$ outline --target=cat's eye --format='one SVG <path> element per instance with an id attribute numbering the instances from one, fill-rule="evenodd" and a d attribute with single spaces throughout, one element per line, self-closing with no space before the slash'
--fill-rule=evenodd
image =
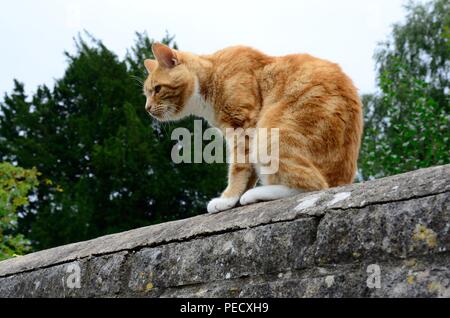
<path id="1" fill-rule="evenodd" d="M 156 85 L 154 88 L 154 93 L 157 94 L 161 91 L 161 85 Z"/>

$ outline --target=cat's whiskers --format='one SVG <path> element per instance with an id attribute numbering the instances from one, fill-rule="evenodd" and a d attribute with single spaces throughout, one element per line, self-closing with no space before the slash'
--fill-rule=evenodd
<path id="1" fill-rule="evenodd" d="M 140 78 L 136 76 L 132 75 L 130 75 L 130 78 L 136 82 L 140 88 L 143 88 L 144 86 L 144 81 Z"/>

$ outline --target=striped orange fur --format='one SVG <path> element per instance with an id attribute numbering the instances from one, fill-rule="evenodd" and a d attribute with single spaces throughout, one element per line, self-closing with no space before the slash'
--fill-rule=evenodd
<path id="1" fill-rule="evenodd" d="M 206 118 L 210 124 L 223 131 L 227 128 L 280 128 L 279 169 L 277 173 L 266 176 L 259 175 L 255 165 L 250 163 L 230 164 L 228 186 L 220 198 L 229 202 L 211 210 L 218 211 L 233 207 L 246 191 L 254 187 L 259 177 L 264 185 L 279 185 L 303 191 L 313 191 L 352 183 L 355 176 L 363 126 L 361 101 L 351 80 L 342 71 L 338 65 L 306 54 L 300 54 L 277 57 L 268 56 L 254 49 L 241 46 L 227 48 L 210 55 L 199 55 L 173 50 L 157 42 L 152 48 L 157 60 L 146 60 L 145 65 L 150 74 L 143 87 L 147 100 L 146 109 L 159 120 L 175 120 L 192 114 Z"/>

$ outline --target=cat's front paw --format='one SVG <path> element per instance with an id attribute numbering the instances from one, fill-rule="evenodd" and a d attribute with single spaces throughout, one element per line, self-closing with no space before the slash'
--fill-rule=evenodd
<path id="1" fill-rule="evenodd" d="M 231 209 L 236 206 L 239 200 L 239 197 L 234 197 L 232 198 L 216 198 L 212 200 L 208 203 L 207 208 L 208 213 L 215 213 Z"/>

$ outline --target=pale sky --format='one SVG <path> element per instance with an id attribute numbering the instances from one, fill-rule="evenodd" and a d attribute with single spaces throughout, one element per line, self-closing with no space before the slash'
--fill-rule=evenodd
<path id="1" fill-rule="evenodd" d="M 62 76 L 66 65 L 63 50 L 74 51 L 73 37 L 84 29 L 103 41 L 106 46 L 123 58 L 127 49 L 134 43 L 135 31 L 147 31 L 150 37 L 159 41 L 167 31 L 174 36 L 181 50 L 197 53 L 210 53 L 228 46 L 240 44 L 251 46 L 271 55 L 282 55 L 294 53 L 307 53 L 339 63 L 354 81 L 361 93 L 373 92 L 376 88 L 373 55 L 377 43 L 386 39 L 393 23 L 403 21 L 405 12 L 402 6 L 406 0 L 220 0 L 177 0 L 163 1 L 141 0 L 15 0 L 3 1 L 0 12 L 0 37 L 1 41 L 0 62 L 0 97 L 11 90 L 14 77 L 25 83 L 27 92 L 34 91 L 37 85 L 43 83 L 53 86 L 54 80 Z"/>

